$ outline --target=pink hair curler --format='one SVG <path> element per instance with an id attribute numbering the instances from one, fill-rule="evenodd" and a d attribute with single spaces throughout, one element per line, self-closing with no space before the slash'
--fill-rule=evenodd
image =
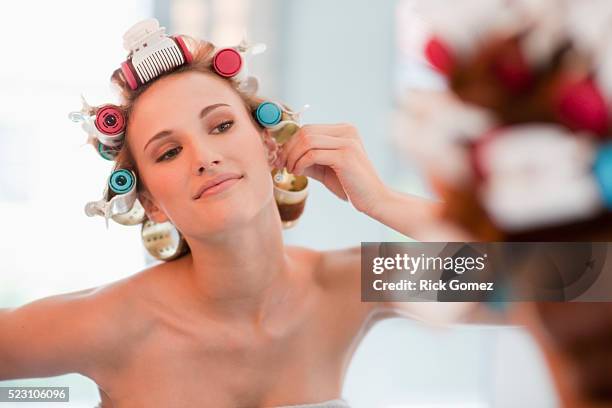
<path id="1" fill-rule="evenodd" d="M 227 78 L 236 76 L 240 71 L 242 67 L 243 63 L 241 54 L 236 50 L 232 48 L 224 48 L 218 51 L 217 51 L 213 58 L 213 67 L 219 75 Z"/>
<path id="2" fill-rule="evenodd" d="M 425 45 L 424 53 L 429 63 L 444 75 L 450 75 L 454 69 L 456 64 L 455 57 L 452 50 L 449 45 L 440 38 L 436 36 L 434 36 L 429 39 Z"/>
<path id="3" fill-rule="evenodd" d="M 567 78 L 561 85 L 557 92 L 555 103 L 555 111 L 561 123 L 575 131 L 587 131 L 602 138 L 608 136 L 610 129 L 610 118 L 608 105 L 601 91 L 596 84 L 591 78 Z"/>
<path id="4" fill-rule="evenodd" d="M 72 121 L 81 123 L 83 129 L 88 135 L 87 143 L 91 144 L 101 155 L 103 153 L 98 144 L 117 150 L 121 148 L 124 138 L 126 123 L 126 119 L 124 113 L 120 107 L 110 104 L 106 104 L 99 107 L 91 107 L 82 96 L 82 107 L 80 111 L 70 112 L 69 117 Z M 109 157 L 102 156 L 108 160 Z"/>
<path id="5" fill-rule="evenodd" d="M 240 44 L 234 47 L 228 47 L 219 49 L 213 57 L 212 66 L 217 74 L 225 78 L 231 78 L 238 82 L 240 87 L 244 92 L 251 88 L 257 89 L 257 81 L 255 77 L 250 76 L 248 67 L 251 56 L 264 52 L 266 48 L 265 44 L 258 43 L 254 44 L 248 43 L 246 39 L 243 39 Z"/>
<path id="6" fill-rule="evenodd" d="M 110 104 L 99 107 L 96 113 L 95 125 L 98 131 L 105 135 L 114 136 L 124 132 L 125 128 L 125 116 L 119 107 Z"/>

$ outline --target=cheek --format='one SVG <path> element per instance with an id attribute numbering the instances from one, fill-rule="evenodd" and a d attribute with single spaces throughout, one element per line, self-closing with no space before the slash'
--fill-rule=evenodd
<path id="1" fill-rule="evenodd" d="M 147 169 L 144 177 L 149 191 L 159 200 L 162 205 L 173 200 L 175 198 L 180 198 L 186 195 L 185 185 L 182 181 L 184 177 L 184 173 L 174 166 L 166 166 L 163 169 L 163 164 L 161 165 L 157 165 L 152 168 Z"/>
<path id="2" fill-rule="evenodd" d="M 272 197 L 273 193 L 273 182 L 271 174 L 271 169 L 267 161 L 268 150 L 264 145 L 263 141 L 257 132 L 250 138 L 249 142 L 242 145 L 240 155 L 242 163 L 242 167 L 248 176 L 254 198 L 254 202 L 261 203 L 267 202 L 268 198 Z M 249 152 L 245 156 L 244 152 Z"/>
<path id="3" fill-rule="evenodd" d="M 243 163 L 245 169 L 251 169 L 251 171 L 265 171 L 270 172 L 271 170 L 268 161 L 269 150 L 265 144 L 261 135 L 256 132 L 252 132 L 241 140 L 241 143 L 236 143 L 233 145 L 235 150 L 234 151 L 235 156 L 240 158 Z"/>

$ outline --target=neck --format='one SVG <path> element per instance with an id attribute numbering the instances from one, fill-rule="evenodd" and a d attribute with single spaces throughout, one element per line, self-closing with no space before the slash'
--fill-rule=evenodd
<path id="1" fill-rule="evenodd" d="M 289 259 L 285 253 L 282 235 L 282 226 L 275 202 L 271 201 L 255 218 L 248 223 L 223 232 L 205 240 L 195 239 L 188 240 L 191 251 L 186 260 L 190 285 L 197 293 L 198 300 L 202 301 L 208 311 L 225 318 L 247 319 L 256 321 L 261 320 L 266 311 L 286 295 L 289 277 L 288 268 Z"/>

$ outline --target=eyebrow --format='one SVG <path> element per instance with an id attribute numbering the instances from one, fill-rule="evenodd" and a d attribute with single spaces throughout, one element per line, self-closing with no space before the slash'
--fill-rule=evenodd
<path id="1" fill-rule="evenodd" d="M 150 143 L 159 139 L 170 136 L 173 132 L 170 130 L 163 130 L 154 135 L 144 146 L 143 151 L 145 151 Z M 225 106 L 230 106 L 223 103 L 216 104 L 210 105 L 202 109 L 202 110 L 199 114 L 199 118 L 201 119 L 217 108 Z"/>

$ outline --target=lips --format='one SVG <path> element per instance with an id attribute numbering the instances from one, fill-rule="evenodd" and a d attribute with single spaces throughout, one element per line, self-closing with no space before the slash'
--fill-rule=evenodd
<path id="1" fill-rule="evenodd" d="M 234 173 L 225 173 L 216 176 L 208 180 L 201 185 L 193 197 L 194 200 L 196 200 L 202 196 L 206 191 L 220 184 L 229 180 L 239 179 L 242 178 L 242 175 Z"/>

